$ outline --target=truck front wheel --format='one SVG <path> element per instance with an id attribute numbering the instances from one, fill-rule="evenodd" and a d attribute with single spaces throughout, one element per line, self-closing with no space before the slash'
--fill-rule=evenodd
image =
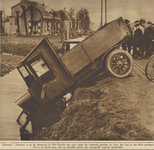
<path id="1" fill-rule="evenodd" d="M 123 50 L 117 49 L 114 50 L 110 53 L 108 55 L 106 59 L 106 68 L 107 70 L 110 74 L 115 76 L 116 77 L 123 78 L 127 76 L 132 72 L 133 66 L 133 62 L 132 58 L 130 54 Z"/>

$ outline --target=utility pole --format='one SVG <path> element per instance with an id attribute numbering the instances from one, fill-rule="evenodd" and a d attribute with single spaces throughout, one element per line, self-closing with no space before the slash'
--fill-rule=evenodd
<path id="1" fill-rule="evenodd" d="M 105 25 L 107 22 L 107 1 L 105 0 Z"/>
<path id="2" fill-rule="evenodd" d="M 103 0 L 101 0 L 101 25 L 102 27 L 102 23 L 103 17 L 102 19 L 103 13 Z"/>
<path id="3" fill-rule="evenodd" d="M 4 34 L 2 24 L 2 11 L 0 11 L 0 35 L 3 34 Z"/>

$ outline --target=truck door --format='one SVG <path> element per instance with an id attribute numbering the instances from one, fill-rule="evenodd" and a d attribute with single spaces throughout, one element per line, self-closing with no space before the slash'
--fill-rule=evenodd
<path id="1" fill-rule="evenodd" d="M 28 66 L 34 75 L 37 80 L 38 85 L 37 83 L 34 89 L 34 86 L 31 88 L 30 89 L 32 93 L 36 93 L 33 95 L 37 95 L 37 99 L 40 99 L 41 97 L 40 103 L 45 103 L 59 95 L 73 84 L 72 79 L 69 78 L 67 74 L 64 70 L 63 67 L 61 67 L 58 60 L 56 60 L 56 58 L 51 55 L 49 61 L 45 55 L 47 52 L 43 55 L 44 54 L 41 54 L 37 56 L 33 59 L 28 62 Z M 40 88 L 42 90 L 39 90 L 39 86 Z M 39 91 L 41 92 L 36 92 Z"/>
<path id="2" fill-rule="evenodd" d="M 34 82 L 36 82 L 36 80 L 32 74 L 30 74 L 30 72 L 26 66 L 27 65 L 20 65 L 22 66 L 18 66 L 17 68 L 19 72 L 23 78 L 25 82 L 28 87 L 31 87 Z"/>

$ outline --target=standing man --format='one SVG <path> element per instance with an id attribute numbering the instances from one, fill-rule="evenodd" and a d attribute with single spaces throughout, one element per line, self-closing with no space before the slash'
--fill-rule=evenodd
<path id="1" fill-rule="evenodd" d="M 152 23 L 151 27 L 152 25 L 152 53 L 154 53 L 154 23 Z"/>
<path id="2" fill-rule="evenodd" d="M 122 49 L 125 50 L 128 48 L 128 53 L 131 54 L 131 50 L 132 40 L 132 30 L 129 23 L 130 21 L 127 19 L 124 20 L 127 26 L 131 32 L 131 34 L 127 41 L 125 41 L 122 45 Z"/>
<path id="3" fill-rule="evenodd" d="M 144 32 L 144 41 L 145 45 L 146 57 L 149 58 L 151 54 L 152 44 L 152 35 L 153 37 L 152 32 L 153 32 L 152 25 L 151 26 L 152 22 L 150 20 L 149 22 L 148 20 L 147 25 Z"/>
<path id="4" fill-rule="evenodd" d="M 140 27 L 142 31 L 143 35 L 146 28 L 146 21 L 144 19 L 140 19 Z"/>
<path id="5" fill-rule="evenodd" d="M 138 20 L 137 19 L 134 23 L 133 36 L 133 58 L 136 59 L 141 59 L 141 54 L 143 51 L 143 31 L 140 25 L 140 21 Z"/>

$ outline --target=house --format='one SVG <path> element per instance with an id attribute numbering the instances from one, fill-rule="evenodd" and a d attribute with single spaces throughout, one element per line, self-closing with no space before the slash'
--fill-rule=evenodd
<path id="1" fill-rule="evenodd" d="M 11 7 L 11 15 L 9 18 L 10 25 L 9 34 L 19 33 L 23 35 L 46 35 L 54 33 L 59 33 L 61 26 L 61 18 L 57 16 L 54 10 L 50 9 L 43 4 L 41 4 L 37 2 L 25 0 L 21 0 L 21 2 Z"/>
<path id="2" fill-rule="evenodd" d="M 61 31 L 65 31 L 66 36 L 65 34 L 66 39 L 70 38 L 71 35 L 76 34 L 79 32 L 80 32 L 80 27 L 79 22 L 74 19 L 66 9 L 55 11 L 52 9 L 44 5 L 37 2 L 26 0 L 21 0 L 19 3 L 11 7 L 11 16 L 9 16 L 9 23 L 7 26 L 7 30 L 8 34 L 13 34 L 18 33 L 22 35 L 41 35 L 58 34 L 63 32 Z"/>
<path id="3" fill-rule="evenodd" d="M 57 15 L 60 17 L 62 22 L 61 25 L 62 30 L 67 31 L 67 38 L 64 39 L 67 39 L 75 34 L 76 34 L 81 31 L 80 28 L 80 22 L 76 20 L 73 16 L 71 16 L 70 12 L 67 11 L 65 7 L 64 9 L 57 11 Z"/>

